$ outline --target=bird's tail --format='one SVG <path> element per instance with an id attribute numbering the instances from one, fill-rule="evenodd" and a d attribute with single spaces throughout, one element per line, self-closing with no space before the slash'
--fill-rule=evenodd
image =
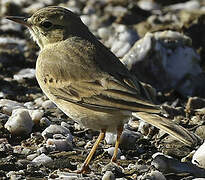
<path id="1" fill-rule="evenodd" d="M 136 112 L 132 114 L 134 116 L 164 131 L 177 139 L 187 145 L 193 147 L 191 146 L 195 146 L 198 144 L 202 143 L 202 139 L 201 139 L 196 135 L 179 125 L 174 123 L 174 122 L 169 119 L 165 118 L 155 114 L 151 114 L 144 112 Z"/>

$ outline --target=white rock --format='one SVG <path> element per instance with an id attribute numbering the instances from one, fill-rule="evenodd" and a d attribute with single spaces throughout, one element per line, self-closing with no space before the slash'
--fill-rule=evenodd
<path id="1" fill-rule="evenodd" d="M 85 128 L 83 126 L 77 123 L 74 123 L 74 129 L 80 131 L 78 130 L 83 130 Z"/>
<path id="2" fill-rule="evenodd" d="M 38 166 L 42 165 L 40 164 L 45 165 L 52 162 L 53 161 L 50 157 L 45 155 L 46 154 L 42 154 L 32 160 L 32 162 L 36 163 Z"/>
<path id="3" fill-rule="evenodd" d="M 80 17 L 82 21 L 85 25 L 89 27 L 91 24 L 91 20 L 89 16 L 87 15 L 81 15 L 81 17 Z"/>
<path id="4" fill-rule="evenodd" d="M 32 128 L 34 124 L 29 113 L 27 109 L 15 109 L 17 110 L 13 110 L 12 113 L 11 118 L 10 116 L 7 122 L 6 121 L 5 127 L 11 134 L 20 135 L 25 134 L 29 134 L 32 130 Z"/>
<path id="5" fill-rule="evenodd" d="M 105 136 L 105 140 L 107 144 L 114 145 L 116 140 L 117 135 L 113 133 L 107 132 Z"/>
<path id="6" fill-rule="evenodd" d="M 113 15 L 117 17 L 120 16 L 128 11 L 127 8 L 120 6 L 112 6 L 110 10 L 111 10 Z"/>
<path id="7" fill-rule="evenodd" d="M 34 107 L 34 102 L 27 102 L 23 104 L 25 105 L 24 106 L 29 109 L 33 109 Z"/>
<path id="8" fill-rule="evenodd" d="M 88 15 L 95 13 L 96 10 L 95 9 L 92 5 L 88 4 L 83 8 L 83 14 L 90 14 Z"/>
<path id="9" fill-rule="evenodd" d="M 23 27 L 19 24 L 15 23 L 11 21 L 9 21 L 5 18 L 4 17 L 1 21 L 1 30 L 7 31 L 9 30 L 18 31 L 20 32 L 22 28 Z M 5 41 L 5 40 L 9 43 L 14 42 L 16 44 L 19 39 L 20 42 L 20 39 L 18 38 L 13 38 L 11 37 L 7 38 L 9 37 L 4 38 L 6 37 L 1 37 L 0 40 L 1 45 L 2 43 L 2 39 L 4 43 Z"/>
<path id="10" fill-rule="evenodd" d="M 55 150 L 62 151 L 68 151 L 73 149 L 72 141 L 72 137 L 71 139 L 68 135 L 67 137 L 62 137 L 59 139 L 53 139 L 49 138 L 46 143 L 49 145 L 53 145 L 55 146 Z"/>
<path id="11" fill-rule="evenodd" d="M 118 57 L 123 57 L 130 49 L 136 40 L 139 38 L 136 32 L 131 29 L 129 29 L 124 25 L 115 25 L 115 32 L 114 36 L 110 36 L 106 43 L 105 44 L 109 47 L 110 47 L 112 52 Z"/>
<path id="12" fill-rule="evenodd" d="M 166 180 L 165 176 L 160 172 L 156 170 L 154 170 L 144 176 L 143 177 L 142 179 L 146 179 L 161 180 Z"/>
<path id="13" fill-rule="evenodd" d="M 63 172 L 60 170 L 56 170 L 56 172 L 59 177 L 59 179 L 64 180 L 74 180 L 81 179 L 82 175 L 80 174 L 67 172 Z"/>
<path id="14" fill-rule="evenodd" d="M 38 157 L 38 154 L 36 153 L 32 154 L 31 154 L 26 157 L 28 160 L 32 160 L 37 157 Z"/>
<path id="15" fill-rule="evenodd" d="M 103 39 L 103 40 L 107 40 L 108 39 L 111 32 L 110 31 L 107 27 L 102 27 L 98 29 L 98 33 L 99 37 Z"/>
<path id="16" fill-rule="evenodd" d="M 4 113 L 9 114 L 11 114 L 14 109 L 22 108 L 23 106 L 23 104 L 22 103 L 18 103 L 18 102 L 6 99 L 1 99 L 0 102 L 0 108 L 2 108 Z"/>
<path id="17" fill-rule="evenodd" d="M 42 135 L 45 139 L 50 138 L 52 138 L 54 134 L 61 134 L 65 136 L 69 136 L 70 134 L 70 133 L 69 129 L 66 128 L 59 125 L 51 125 L 45 129 L 42 133 Z"/>
<path id="18" fill-rule="evenodd" d="M 189 173 L 193 175 L 194 176 L 201 177 L 205 177 L 205 172 L 203 168 L 200 168 L 193 164 L 189 162 L 180 162 L 179 160 L 171 158 L 160 153 L 155 153 L 155 155 L 153 155 L 153 160 L 151 164 L 153 166 L 161 172 L 168 174 L 170 173 L 177 174 Z"/>
<path id="19" fill-rule="evenodd" d="M 138 3 L 137 3 L 140 8 L 148 11 L 154 10 L 158 10 L 160 8 L 158 4 L 157 3 L 153 1 L 141 0 L 142 1 L 138 1 Z"/>
<path id="20" fill-rule="evenodd" d="M 44 114 L 43 110 L 28 110 L 30 115 L 32 119 L 35 124 L 39 124 L 39 123 L 41 119 Z"/>
<path id="21" fill-rule="evenodd" d="M 35 69 L 29 68 L 24 69 L 20 70 L 17 74 L 15 74 L 13 78 L 15 78 L 13 79 L 19 82 L 24 82 L 25 79 L 34 79 L 35 77 Z"/>
<path id="22" fill-rule="evenodd" d="M 115 54 L 117 57 L 122 57 L 129 51 L 132 46 L 133 45 L 128 42 L 125 42 L 124 45 L 119 48 Z"/>
<path id="23" fill-rule="evenodd" d="M 205 168 L 205 143 L 203 143 L 196 151 L 193 156 L 192 161 L 192 163 L 202 168 Z"/>
<path id="24" fill-rule="evenodd" d="M 141 40 L 137 41 L 130 51 L 123 57 L 122 61 L 131 72 L 137 76 L 139 80 L 150 84 L 158 90 L 171 89 L 176 88 L 176 90 L 185 96 L 192 95 L 196 85 L 193 83 L 193 79 L 202 72 L 200 65 L 200 57 L 192 47 L 191 48 L 192 43 L 190 38 L 178 32 L 172 31 L 162 31 L 164 32 L 147 33 Z M 149 56 L 151 52 L 153 55 Z"/>
<path id="25" fill-rule="evenodd" d="M 139 133 L 125 129 L 122 133 L 120 140 L 120 144 L 122 147 L 127 149 L 132 148 L 132 144 L 134 146 L 136 141 L 141 135 Z M 107 144 L 110 144 L 115 145 L 116 140 L 117 136 L 116 134 L 111 133 L 107 132 L 109 133 L 106 133 L 105 138 L 105 142 L 106 140 Z"/>
<path id="26" fill-rule="evenodd" d="M 56 108 L 56 106 L 51 100 L 47 100 L 42 103 L 42 107 L 45 109 L 49 109 Z"/>
<path id="27" fill-rule="evenodd" d="M 113 156 L 115 147 L 111 147 L 107 149 L 104 149 L 104 151 L 108 152 L 108 154 L 112 157 Z M 120 149 L 118 147 L 117 159 L 119 159 L 122 154 Z"/>
<path id="28" fill-rule="evenodd" d="M 61 126 L 66 128 L 69 129 L 70 127 L 70 125 L 69 124 L 65 122 L 61 122 Z"/>
<path id="29" fill-rule="evenodd" d="M 26 175 L 24 174 L 26 173 L 22 170 L 18 170 L 20 171 L 10 171 L 6 174 L 7 178 L 9 178 L 11 180 L 24 179 L 26 178 L 22 176 Z"/>
<path id="30" fill-rule="evenodd" d="M 167 8 L 169 8 L 173 10 L 185 10 L 183 9 L 187 10 L 191 10 L 192 11 L 200 8 L 200 1 L 196 0 L 191 0 L 189 1 L 188 1 L 184 3 L 177 3 L 173 5 L 168 6 Z"/>
<path id="31" fill-rule="evenodd" d="M 44 97 L 40 97 L 38 98 L 37 98 L 33 101 L 37 104 L 35 105 L 42 106 L 42 105 L 45 100 L 44 99 Z"/>
<path id="32" fill-rule="evenodd" d="M 115 180 L 116 179 L 114 173 L 113 175 L 112 171 L 106 171 L 102 178 L 102 180 Z"/>

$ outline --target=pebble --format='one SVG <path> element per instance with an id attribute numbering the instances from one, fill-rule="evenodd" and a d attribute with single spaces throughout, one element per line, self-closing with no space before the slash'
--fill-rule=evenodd
<path id="1" fill-rule="evenodd" d="M 14 146 L 13 149 L 13 153 L 18 154 L 29 155 L 32 151 L 30 149 L 22 147 L 23 146 L 18 145 L 16 146 Z"/>
<path id="2" fill-rule="evenodd" d="M 42 126 L 47 126 L 47 127 L 51 125 L 51 122 L 48 118 L 44 117 L 40 119 L 39 125 Z"/>
<path id="3" fill-rule="evenodd" d="M 0 152 L 8 152 L 6 153 L 11 152 L 13 151 L 13 147 L 11 146 L 12 145 L 7 142 L 1 141 L 0 146 Z"/>
<path id="4" fill-rule="evenodd" d="M 89 27 L 90 30 L 94 30 L 98 29 L 98 28 L 100 24 L 99 19 L 96 15 L 97 14 L 93 14 L 89 16 L 87 15 L 81 15 L 80 17 L 82 21 L 85 25 Z"/>
<path id="5" fill-rule="evenodd" d="M 68 129 L 72 126 L 67 123 L 63 121 L 62 123 L 61 121 L 61 126 L 66 128 L 67 129 Z"/>
<path id="6" fill-rule="evenodd" d="M 45 100 L 44 96 L 42 96 L 37 98 L 33 101 L 35 102 L 37 106 L 42 106 L 42 105 Z"/>
<path id="7" fill-rule="evenodd" d="M 52 138 L 54 134 L 61 134 L 65 136 L 69 136 L 70 134 L 70 133 L 69 129 L 66 128 L 59 125 L 51 125 L 45 129 L 42 133 L 42 136 L 45 138 L 43 139 Z"/>
<path id="8" fill-rule="evenodd" d="M 109 36 L 111 32 L 110 32 L 109 28 L 105 27 L 100 27 L 102 28 L 99 28 L 97 32 L 99 37 L 104 40 L 108 40 Z"/>
<path id="9" fill-rule="evenodd" d="M 126 129 L 125 129 L 122 134 L 121 136 L 120 143 L 120 147 L 127 150 L 131 149 L 136 148 L 135 146 L 137 139 L 139 139 L 141 136 L 141 134 L 137 132 Z"/>
<path id="10" fill-rule="evenodd" d="M 46 143 L 49 145 L 53 145 L 55 146 L 55 150 L 62 151 L 69 151 L 73 149 L 72 141 L 73 139 L 71 134 L 70 136 L 70 134 L 65 137 L 63 135 L 59 134 L 55 134 L 54 137 L 54 139 L 48 138 L 50 139 L 47 139 Z"/>
<path id="11" fill-rule="evenodd" d="M 154 1 L 140 0 L 141 1 L 137 1 L 139 2 L 137 3 L 140 8 L 146 10 L 146 11 L 155 10 L 159 10 L 160 8 L 160 6 L 155 2 Z"/>
<path id="12" fill-rule="evenodd" d="M 112 171 L 106 171 L 102 178 L 102 180 L 115 180 L 116 179 L 114 173 L 113 175 Z"/>
<path id="13" fill-rule="evenodd" d="M 166 156 L 160 153 L 155 153 L 153 156 L 153 160 L 151 164 L 153 166 L 158 170 L 159 170 L 163 173 L 167 173 L 165 174 L 171 173 L 176 174 L 189 173 L 198 177 L 205 177 L 205 170 L 201 168 L 199 168 L 193 164 L 189 162 L 181 162 L 176 159 L 174 159 L 168 156 Z"/>
<path id="14" fill-rule="evenodd" d="M 33 109 L 34 106 L 34 102 L 27 102 L 23 104 L 27 109 Z"/>
<path id="15" fill-rule="evenodd" d="M 129 29 L 124 25 L 116 25 L 115 34 L 108 39 L 105 43 L 117 57 L 121 58 L 122 57 L 130 50 L 132 46 L 135 42 L 138 38 L 139 40 L 138 34 L 134 31 L 130 29 Z"/>
<path id="16" fill-rule="evenodd" d="M 151 125 L 150 124 L 145 122 L 145 121 L 140 120 L 140 125 L 139 123 L 138 131 L 142 134 L 146 136 L 149 134 Z"/>
<path id="17" fill-rule="evenodd" d="M 32 162 L 33 162 L 40 166 L 41 165 L 48 165 L 46 164 L 50 163 L 54 161 L 48 156 L 43 153 L 43 154 L 40 155 L 33 159 Z"/>
<path id="18" fill-rule="evenodd" d="M 2 108 L 3 112 L 7 114 L 11 115 L 12 111 L 15 109 L 22 108 L 23 106 L 23 104 L 18 102 L 7 99 L 1 99 L 0 102 L 0 108 Z"/>
<path id="19" fill-rule="evenodd" d="M 26 157 L 28 159 L 26 160 L 31 160 L 31 162 L 34 158 L 38 157 L 38 154 L 36 153 L 32 154 L 31 154 Z"/>
<path id="20" fill-rule="evenodd" d="M 27 13 L 32 14 L 38 10 L 39 9 L 43 8 L 45 5 L 43 2 L 35 2 L 37 3 L 33 3 L 29 6 L 25 8 L 24 9 L 25 12 Z"/>
<path id="21" fill-rule="evenodd" d="M 36 151 L 38 155 L 45 153 L 46 154 L 49 152 L 48 147 L 47 149 L 46 145 L 43 146 L 37 149 L 37 151 Z M 55 151 L 55 147 L 53 145 L 53 147 Z M 50 145 L 49 147 L 51 147 Z"/>
<path id="22" fill-rule="evenodd" d="M 29 68 L 25 68 L 27 69 L 23 69 L 18 72 L 18 73 L 13 76 L 14 80 L 15 80 L 22 83 L 23 82 L 25 82 L 25 79 L 34 79 L 35 77 L 35 69 Z"/>
<path id="23" fill-rule="evenodd" d="M 187 102 L 186 106 L 186 110 L 189 112 L 193 110 L 195 110 L 200 109 L 205 107 L 205 99 L 198 97 L 190 97 Z"/>
<path id="24" fill-rule="evenodd" d="M 51 100 L 47 100 L 42 103 L 42 107 L 45 109 L 49 109 L 56 108 L 56 106 Z"/>
<path id="25" fill-rule="evenodd" d="M 43 146 L 37 149 L 36 152 L 38 155 L 43 154 L 41 153 L 47 154 L 56 150 L 56 149 L 55 145 L 51 145 L 43 144 Z"/>
<path id="26" fill-rule="evenodd" d="M 113 133 L 107 132 L 105 136 L 105 140 L 107 144 L 114 145 L 116 140 L 117 135 Z"/>
<path id="27" fill-rule="evenodd" d="M 3 18 L 2 20 L 1 18 L 1 29 L 5 31 L 11 30 L 19 32 L 21 31 L 22 27 L 20 24 L 15 23 L 11 21 L 7 21 L 9 20 Z M 8 43 L 11 43 L 11 40 L 14 41 L 16 42 L 14 43 L 18 43 L 18 40 L 20 39 L 16 38 L 15 37 L 15 41 L 14 38 L 6 38 Z M 0 44 L 2 41 L 3 40 L 0 40 Z M 2 37 L 2 38 L 6 39 L 3 37 Z"/>
<path id="28" fill-rule="evenodd" d="M 200 4 L 199 1 L 195 0 L 191 0 L 183 3 L 179 3 L 168 6 L 167 8 L 173 10 L 188 10 L 193 11 L 195 8 L 195 10 L 200 8 Z"/>
<path id="29" fill-rule="evenodd" d="M 10 178 L 8 179 L 13 180 L 24 179 L 25 177 L 24 178 L 25 172 L 22 170 L 18 170 L 20 171 L 11 171 L 6 174 L 7 178 Z"/>
<path id="30" fill-rule="evenodd" d="M 12 111 L 12 115 L 9 118 L 5 125 L 5 127 L 11 134 L 16 135 L 20 135 L 27 134 L 31 133 L 32 129 L 32 128 L 34 124 L 30 115 L 27 109 L 17 109 Z"/>
<path id="31" fill-rule="evenodd" d="M 57 174 L 58 178 L 56 179 L 69 180 L 93 180 L 100 179 L 96 176 L 98 175 L 90 174 L 88 174 L 85 176 L 83 178 L 81 174 L 73 173 L 66 172 L 62 172 L 59 170 L 57 170 Z M 51 179 L 53 179 L 52 177 Z M 86 177 L 87 176 L 89 177 Z"/>
<path id="32" fill-rule="evenodd" d="M 132 131 L 127 129 L 123 129 L 125 130 L 123 131 L 120 139 L 120 147 L 122 147 L 124 149 L 133 149 L 131 148 L 135 147 L 135 143 L 137 140 L 141 135 L 137 132 Z M 107 132 L 109 133 L 106 133 L 105 138 L 105 142 L 106 140 L 107 144 L 115 145 L 116 137 L 118 136 L 115 134 L 111 133 Z"/>
<path id="33" fill-rule="evenodd" d="M 115 163 L 110 162 L 110 163 L 102 167 L 102 172 L 100 173 L 104 174 L 108 171 L 111 171 L 113 173 L 115 177 L 117 177 L 123 174 L 124 169 L 120 166 Z"/>
<path id="34" fill-rule="evenodd" d="M 160 172 L 156 170 L 155 170 L 151 171 L 151 172 L 146 174 L 142 176 L 142 179 L 146 179 L 157 180 L 166 180 L 166 177 Z"/>
<path id="35" fill-rule="evenodd" d="M 103 150 L 107 152 L 108 152 L 108 154 L 112 157 L 113 156 L 115 147 L 110 147 L 110 148 Z M 119 159 L 122 154 L 121 150 L 118 148 L 117 159 Z"/>
<path id="36" fill-rule="evenodd" d="M 193 156 L 192 161 L 192 163 L 200 167 L 205 169 L 205 143 L 203 143 L 196 151 Z"/>
<path id="37" fill-rule="evenodd" d="M 200 125 L 202 126 L 197 127 L 195 133 L 195 134 L 199 136 L 200 138 L 205 139 L 205 125 Z"/>
<path id="38" fill-rule="evenodd" d="M 200 64 L 200 56 L 196 52 L 191 46 L 191 40 L 189 37 L 174 31 L 163 31 L 161 32 L 151 33 L 147 33 L 144 37 L 135 43 L 130 51 L 123 57 L 122 61 L 129 70 L 138 77 L 138 79 L 142 81 L 150 84 L 158 90 L 162 91 L 165 89 L 175 89 L 179 92 L 184 96 L 192 95 L 195 90 L 195 84 L 192 82 L 194 77 L 198 76 L 202 71 Z M 149 56 L 151 52 L 153 55 Z"/>
<path id="39" fill-rule="evenodd" d="M 35 110 L 28 110 L 29 113 L 32 119 L 32 120 L 35 124 L 39 124 L 39 123 L 42 118 L 42 117 L 44 114 L 43 110 L 37 110 L 39 109 Z"/>

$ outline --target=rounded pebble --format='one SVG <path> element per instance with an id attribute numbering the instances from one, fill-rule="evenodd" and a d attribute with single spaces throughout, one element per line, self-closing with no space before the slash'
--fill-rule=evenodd
<path id="1" fill-rule="evenodd" d="M 56 108 L 56 106 L 51 100 L 47 100 L 42 103 L 42 107 L 45 109 L 49 109 Z"/>
<path id="2" fill-rule="evenodd" d="M 39 165 L 40 167 L 41 163 L 43 165 L 45 165 L 52 162 L 53 160 L 48 156 L 43 153 L 43 154 L 40 155 L 32 160 L 32 162 L 33 162 Z"/>
<path id="3" fill-rule="evenodd" d="M 27 79 L 31 79 L 35 78 L 35 69 L 29 68 L 24 69 L 20 70 L 17 74 L 15 74 L 13 78 L 15 78 L 13 79 L 19 82 L 24 82 L 26 78 Z"/>
<path id="4" fill-rule="evenodd" d="M 43 110 L 28 110 L 30 115 L 32 119 L 35 124 L 39 124 L 39 123 L 41 119 L 44 114 Z"/>
<path id="5" fill-rule="evenodd" d="M 112 157 L 113 156 L 115 147 L 111 147 L 107 149 L 104 150 L 107 151 L 110 156 Z M 120 149 L 118 147 L 117 159 L 119 159 L 122 154 Z"/>
<path id="6" fill-rule="evenodd" d="M 34 124 L 28 110 L 26 109 L 15 109 L 17 110 L 13 110 L 11 117 L 10 116 L 7 122 L 6 121 L 5 128 L 12 134 L 18 135 L 29 134 L 32 130 L 32 128 Z"/>
<path id="7" fill-rule="evenodd" d="M 49 138 L 46 143 L 49 145 L 54 145 L 56 150 L 61 151 L 68 151 L 73 149 L 72 141 L 72 137 L 71 139 L 68 135 L 67 137 L 63 137 L 62 139 L 62 137 L 59 139 L 53 139 Z"/>
<path id="8" fill-rule="evenodd" d="M 113 175 L 112 171 L 106 171 L 102 178 L 102 180 L 115 180 L 116 179 L 114 173 Z"/>
<path id="9" fill-rule="evenodd" d="M 196 151 L 193 156 L 192 161 L 192 163 L 202 168 L 205 168 L 205 143 L 203 143 Z"/>
<path id="10" fill-rule="evenodd" d="M 65 136 L 69 135 L 70 133 L 69 129 L 66 128 L 59 125 L 51 125 L 45 129 L 42 133 L 42 136 L 45 138 L 43 139 L 52 138 L 54 134 L 61 134 Z"/>

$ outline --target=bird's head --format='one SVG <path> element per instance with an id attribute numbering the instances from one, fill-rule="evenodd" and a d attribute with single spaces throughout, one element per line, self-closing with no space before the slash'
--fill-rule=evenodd
<path id="1" fill-rule="evenodd" d="M 85 27 L 87 30 L 87 28 L 82 22 L 78 15 L 77 15 L 66 9 L 61 7 L 51 6 L 49 7 L 43 8 L 34 13 L 30 18 L 26 18 L 13 16 L 7 16 L 6 18 L 8 19 L 24 25 L 27 26 L 33 38 L 37 43 L 40 47 L 42 49 L 47 45 L 53 43 L 61 41 L 66 39 L 70 36 L 76 35 L 79 36 L 83 36 L 83 32 L 86 32 Z"/>

